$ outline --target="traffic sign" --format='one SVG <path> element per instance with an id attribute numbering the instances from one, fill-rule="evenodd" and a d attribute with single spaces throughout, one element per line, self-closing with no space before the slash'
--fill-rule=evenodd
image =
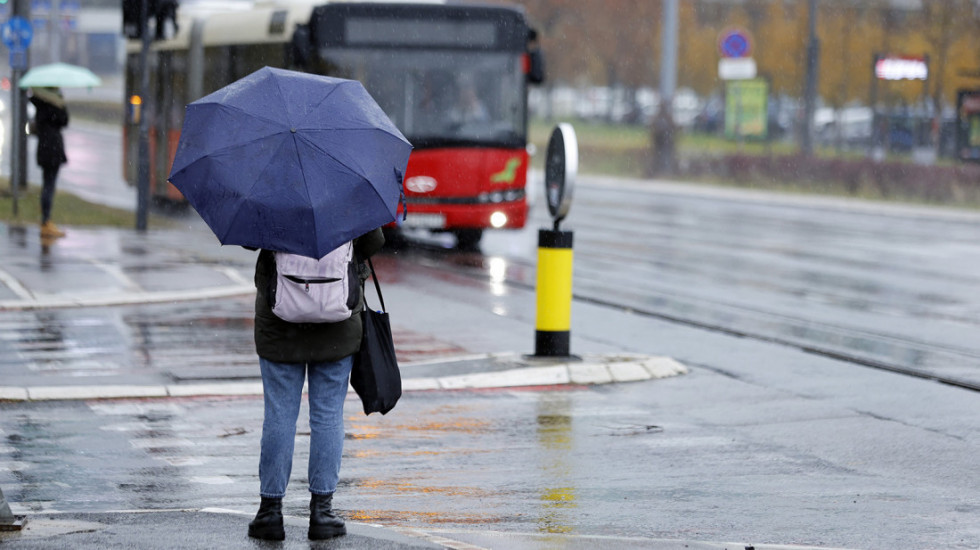
<path id="1" fill-rule="evenodd" d="M 569 210 L 578 168 L 578 149 L 576 133 L 571 125 L 566 123 L 560 123 L 553 131 L 549 140 L 545 162 L 545 196 L 549 211 L 553 218 L 556 232 L 559 222 L 565 218 Z"/>
<path id="2" fill-rule="evenodd" d="M 718 69 L 719 78 L 723 80 L 737 80 L 752 79 L 757 76 L 757 67 L 753 58 L 749 57 L 744 57 L 740 58 L 723 58 L 719 60 Z"/>
<path id="3" fill-rule="evenodd" d="M 12 52 L 25 50 L 29 47 L 33 34 L 33 28 L 28 20 L 19 16 L 13 16 L 5 23 L 0 28 L 0 38 L 3 42 Z"/>
<path id="4" fill-rule="evenodd" d="M 751 42 L 748 32 L 738 29 L 731 29 L 723 32 L 719 38 L 719 50 L 722 56 L 726 58 L 740 58 L 749 56 L 751 52 Z"/>

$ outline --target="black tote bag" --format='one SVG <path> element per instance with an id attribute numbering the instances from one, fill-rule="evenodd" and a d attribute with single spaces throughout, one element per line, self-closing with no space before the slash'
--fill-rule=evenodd
<path id="1" fill-rule="evenodd" d="M 388 314 L 385 307 L 379 283 L 370 259 L 367 259 L 382 308 L 380 312 L 372 309 L 366 303 L 361 315 L 363 330 L 361 346 L 354 359 L 350 383 L 360 398 L 366 415 L 377 411 L 383 415 L 390 411 L 396 404 L 402 393 L 400 372 L 397 363 Z"/>

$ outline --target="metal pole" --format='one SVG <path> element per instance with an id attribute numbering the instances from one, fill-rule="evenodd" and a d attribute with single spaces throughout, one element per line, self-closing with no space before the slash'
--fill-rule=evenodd
<path id="1" fill-rule="evenodd" d="M 663 4 L 662 57 L 660 76 L 660 90 L 663 101 L 672 100 L 676 90 L 677 68 L 678 27 L 679 23 L 678 12 L 678 0 L 665 0 Z M 667 103 L 668 108 L 672 108 L 672 103 Z"/>
<path id="2" fill-rule="evenodd" d="M 677 0 L 664 0 L 662 7 L 661 51 L 660 92 L 660 105 L 653 124 L 654 152 L 656 163 L 655 172 L 662 175 L 668 175 L 674 172 L 676 148 L 674 132 L 675 128 L 672 107 L 673 98 L 676 90 L 679 13 Z"/>
<path id="3" fill-rule="evenodd" d="M 877 65 L 880 58 L 880 54 L 876 53 L 872 57 L 871 75 L 872 77 L 870 92 L 869 106 L 871 110 L 871 122 L 872 124 L 870 141 L 868 149 L 868 154 L 869 158 L 875 159 L 875 153 L 878 146 L 879 137 L 877 108 L 878 98 L 878 78 L 876 72 Z"/>
<path id="4" fill-rule="evenodd" d="M 11 69 L 11 107 L 12 111 L 11 122 L 11 185 L 13 193 L 13 213 L 16 218 L 18 214 L 18 192 L 27 187 L 26 178 L 26 153 L 27 137 L 25 133 L 26 119 L 26 92 L 20 88 L 20 80 L 24 73 L 24 66 L 29 65 L 29 47 L 24 53 L 23 65 L 19 64 Z M 28 0 L 12 0 L 12 14 L 30 21 L 30 4 Z"/>
<path id="5" fill-rule="evenodd" d="M 49 58 L 51 63 L 56 63 L 61 61 L 61 10 L 61 0 L 51 0 L 51 5 L 48 22 L 49 44 Z"/>
<path id="6" fill-rule="evenodd" d="M 804 103 L 804 117 L 801 136 L 801 153 L 805 156 L 811 156 L 813 152 L 812 120 L 815 109 L 819 51 L 819 42 L 816 32 L 816 23 L 817 13 L 816 0 L 809 0 L 809 19 L 808 24 L 809 28 L 808 35 L 806 75 Z"/>
<path id="7" fill-rule="evenodd" d="M 21 161 L 20 148 L 27 144 L 19 139 L 19 134 L 23 133 L 24 121 L 20 107 L 21 102 L 23 101 L 19 86 L 22 71 L 12 67 L 11 74 L 11 106 L 12 110 L 11 119 L 11 174 L 10 183 L 12 195 L 12 213 L 15 220 L 19 214 L 18 204 L 21 176 L 24 167 Z"/>
<path id="8" fill-rule="evenodd" d="M 142 41 L 142 46 L 139 59 L 140 79 L 140 91 L 141 101 L 139 127 L 139 155 L 136 230 L 141 231 L 147 230 L 147 222 L 149 202 L 150 161 L 149 140 L 149 124 L 150 102 L 148 96 L 150 91 L 149 80 L 148 55 L 150 46 L 150 31 L 148 21 L 149 0 L 140 0 L 142 4 L 142 11 L 143 19 L 140 23 L 143 30 L 141 37 Z"/>

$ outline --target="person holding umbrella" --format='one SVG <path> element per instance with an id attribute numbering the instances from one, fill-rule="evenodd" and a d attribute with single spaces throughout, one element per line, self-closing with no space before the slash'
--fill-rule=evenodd
<path id="1" fill-rule="evenodd" d="M 263 249 L 259 252 L 255 274 L 257 293 L 255 304 L 255 341 L 263 380 L 264 410 L 259 467 L 261 505 L 248 530 L 249 536 L 262 539 L 282 540 L 284 536 L 282 504 L 291 471 L 297 419 L 302 399 L 304 379 L 308 382 L 309 399 L 310 451 L 308 477 L 311 496 L 308 538 L 315 540 L 330 538 L 346 534 L 345 522 L 332 510 L 332 498 L 338 484 L 344 438 L 343 408 L 354 356 L 360 347 L 362 330 L 361 315 L 353 315 L 344 321 L 329 323 L 295 323 L 282 320 L 271 309 L 269 296 L 270 282 L 276 278 L 276 259 L 273 251 Z M 354 257 L 360 263 L 382 248 L 384 241 L 382 229 L 378 228 L 353 240 Z M 363 296 L 358 296 L 356 312 L 363 309 Z M 360 269 L 358 287 L 368 274 Z"/>
<path id="2" fill-rule="evenodd" d="M 51 216 L 56 188 L 57 178 L 61 165 L 68 163 L 61 130 L 68 125 L 69 116 L 65 101 L 59 89 L 54 87 L 37 87 L 31 89 L 30 101 L 36 109 L 34 127 L 38 140 L 36 155 L 36 161 L 42 170 L 42 189 L 40 197 L 41 217 L 40 234 L 42 238 L 57 238 L 65 236 L 65 232 L 59 229 L 51 220 Z"/>
<path id="3" fill-rule="evenodd" d="M 41 237 L 48 239 L 62 237 L 66 234 L 50 221 L 56 187 L 56 181 L 61 165 L 67 162 L 61 130 L 68 125 L 69 118 L 65 100 L 61 93 L 61 88 L 90 88 L 101 85 L 101 79 L 87 68 L 63 63 L 55 63 L 33 67 L 27 71 L 19 81 L 19 87 L 31 91 L 30 99 L 36 110 L 34 132 L 38 138 L 36 158 L 37 164 L 42 168 L 43 180 L 41 199 Z"/>
<path id="4" fill-rule="evenodd" d="M 277 281 L 278 252 L 319 260 L 351 242 L 360 285 L 367 276 L 362 262 L 384 246 L 381 227 L 393 221 L 403 196 L 403 176 L 412 147 L 361 84 L 355 81 L 265 67 L 188 105 L 169 179 L 183 194 L 222 243 L 259 251 L 255 273 L 256 294 L 254 335 L 263 385 L 264 409 L 259 466 L 259 510 L 247 529 L 251 538 L 284 540 L 282 505 L 291 472 L 297 422 L 305 381 L 308 387 L 311 432 L 308 477 L 311 496 L 308 538 L 318 540 L 347 534 L 344 522 L 333 510 L 333 497 L 338 484 L 344 437 L 343 411 L 353 360 L 362 340 L 363 293 L 358 288 L 349 318 L 333 322 L 290 322 L 279 317 L 270 306 L 271 282 Z"/>

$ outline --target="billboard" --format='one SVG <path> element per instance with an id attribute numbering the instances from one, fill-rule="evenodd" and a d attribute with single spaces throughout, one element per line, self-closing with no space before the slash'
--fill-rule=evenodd
<path id="1" fill-rule="evenodd" d="M 929 71 L 928 66 L 928 59 L 924 57 L 900 56 L 876 56 L 874 69 L 876 78 L 883 80 L 927 80 Z"/>
<path id="2" fill-rule="evenodd" d="M 980 162 L 980 90 L 959 90 L 957 96 L 957 157 L 961 160 L 967 161 Z"/>
<path id="3" fill-rule="evenodd" d="M 766 139 L 768 126 L 768 93 L 769 89 L 768 80 L 758 78 L 757 79 L 737 80 L 726 81 L 725 136 L 730 139 L 746 138 Z"/>

